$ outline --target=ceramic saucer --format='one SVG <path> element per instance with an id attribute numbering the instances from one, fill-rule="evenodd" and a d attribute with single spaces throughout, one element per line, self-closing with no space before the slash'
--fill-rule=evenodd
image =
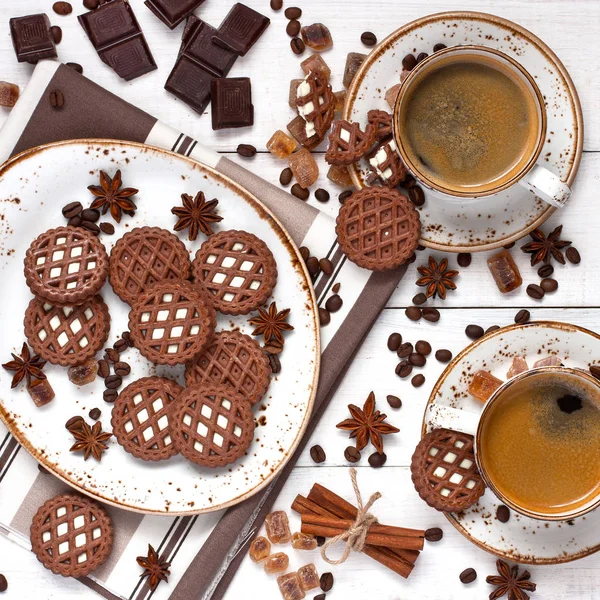
<path id="1" fill-rule="evenodd" d="M 495 48 L 515 58 L 533 75 L 546 101 L 548 122 L 546 142 L 540 156 L 543 164 L 571 186 L 578 170 L 583 144 L 583 122 L 581 108 L 575 87 L 564 66 L 548 46 L 529 31 L 512 22 L 493 15 L 476 12 L 446 12 L 427 16 L 412 22 L 395 31 L 370 53 L 355 77 L 349 90 L 343 118 L 365 124 L 367 112 L 372 109 L 391 110 L 384 98 L 385 92 L 400 81 L 401 61 L 406 54 L 431 53 L 435 44 L 442 43 L 448 46 L 463 44 L 478 44 Z M 517 184 L 500 194 L 463 204 L 444 201 L 440 195 L 426 190 L 426 204 L 420 209 L 423 228 L 421 243 L 429 248 L 454 252 L 491 250 L 515 241 L 543 223 L 556 210 Z M 349 167 L 353 182 L 359 189 L 365 186 L 366 164 Z"/>

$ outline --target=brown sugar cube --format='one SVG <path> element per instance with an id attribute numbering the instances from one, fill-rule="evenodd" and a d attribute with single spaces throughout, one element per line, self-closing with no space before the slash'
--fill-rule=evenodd
<path id="1" fill-rule="evenodd" d="M 351 83 L 360 67 L 364 61 L 367 57 L 366 54 L 351 52 L 347 56 L 345 67 L 343 80 L 343 84 L 346 88 L 350 87 Z"/>
<path id="2" fill-rule="evenodd" d="M 514 357 L 510 368 L 507 373 L 507 378 L 511 378 L 529 369 L 528 364 L 525 357 L 520 356 Z"/>
<path id="3" fill-rule="evenodd" d="M 68 379 L 74 384 L 78 386 L 83 386 L 93 382 L 96 378 L 98 371 L 98 361 L 94 358 L 93 358 L 80 365 L 68 367 Z"/>
<path id="4" fill-rule="evenodd" d="M 284 159 L 289 157 L 297 147 L 297 142 L 281 130 L 277 130 L 268 141 L 266 146 L 269 152 L 278 158 Z"/>
<path id="5" fill-rule="evenodd" d="M 487 264 L 498 288 L 501 293 L 509 293 L 521 286 L 523 282 L 520 272 L 511 254 L 508 250 L 504 250 L 487 258 Z"/>
<path id="6" fill-rule="evenodd" d="M 297 182 L 303 188 L 307 189 L 317 181 L 319 173 L 319 169 L 317 164 L 310 151 L 305 148 L 301 148 L 289 157 L 289 166 L 292 171 Z"/>
<path id="7" fill-rule="evenodd" d="M 308 591 L 312 589 L 318 588 L 320 585 L 320 580 L 316 568 L 314 564 L 310 564 L 303 566 L 297 571 L 301 586 L 304 591 Z"/>
<path id="8" fill-rule="evenodd" d="M 297 96 L 297 89 L 300 84 L 305 80 L 302 79 L 293 79 L 290 81 L 289 96 L 289 100 L 288 98 L 289 105 L 292 109 L 297 110 L 297 106 L 296 102 Z"/>
<path id="9" fill-rule="evenodd" d="M 550 366 L 561 366 L 562 362 L 560 358 L 556 356 L 550 356 L 543 359 L 538 360 L 533 364 L 533 368 L 543 367 Z"/>
<path id="10" fill-rule="evenodd" d="M 253 562 L 258 563 L 262 561 L 268 557 L 270 553 L 271 549 L 271 544 L 268 539 L 262 536 L 257 536 L 252 542 L 250 546 L 249 553 L 250 557 Z"/>
<path id="11" fill-rule="evenodd" d="M 268 539 L 273 543 L 278 544 L 282 544 L 289 543 L 291 539 L 291 532 L 289 526 L 289 521 L 287 515 L 284 511 L 274 511 L 266 516 L 265 521 L 265 525 Z"/>
<path id="12" fill-rule="evenodd" d="M 385 99 L 389 106 L 394 109 L 399 92 L 401 84 L 397 84 L 385 92 Z"/>
<path id="13" fill-rule="evenodd" d="M 27 385 L 27 391 L 37 407 L 41 407 L 52 401 L 55 397 L 55 393 L 47 378 L 42 380 L 37 379 L 32 381 L 31 384 Z"/>
<path id="14" fill-rule="evenodd" d="M 265 559 L 264 566 L 264 571 L 268 574 L 281 573 L 288 569 L 289 563 L 289 558 L 287 554 L 282 552 L 278 552 L 270 555 Z"/>
<path id="15" fill-rule="evenodd" d="M 306 534 L 301 532 L 295 532 L 292 536 L 292 546 L 294 549 L 305 550 L 314 550 L 318 544 L 315 536 L 310 534 Z"/>
<path id="16" fill-rule="evenodd" d="M 300 66 L 305 74 L 314 73 L 325 83 L 329 82 L 331 75 L 331 71 L 329 67 L 322 57 L 318 54 L 313 54 L 302 62 Z"/>
<path id="17" fill-rule="evenodd" d="M 334 92 L 335 102 L 335 112 L 340 114 L 343 110 L 346 102 L 347 96 L 347 90 L 342 90 Z"/>
<path id="18" fill-rule="evenodd" d="M 306 122 L 301 116 L 297 116 L 287 125 L 287 129 L 298 143 L 311 150 L 317 147 L 322 140 L 316 134 L 309 138 L 306 135 Z"/>
<path id="19" fill-rule="evenodd" d="M 0 81 L 0 106 L 11 108 L 14 107 L 16 103 L 19 98 L 20 91 L 18 86 L 14 84 L 8 82 Z"/>
<path id="20" fill-rule="evenodd" d="M 333 40 L 329 30 L 323 23 L 315 23 L 301 28 L 301 33 L 302 39 L 307 46 L 317 52 L 325 51 L 333 46 Z"/>
<path id="21" fill-rule="evenodd" d="M 305 593 L 301 586 L 300 580 L 298 574 L 294 572 L 277 577 L 277 582 L 281 593 L 284 600 L 301 600 L 305 597 Z"/>
<path id="22" fill-rule="evenodd" d="M 352 181 L 349 172 L 348 167 L 344 165 L 331 165 L 328 171 L 327 176 L 328 179 L 337 185 L 343 188 L 351 187 Z"/>
<path id="23" fill-rule="evenodd" d="M 481 370 L 476 372 L 469 386 L 468 390 L 470 394 L 482 402 L 486 402 L 503 382 L 487 371 Z"/>

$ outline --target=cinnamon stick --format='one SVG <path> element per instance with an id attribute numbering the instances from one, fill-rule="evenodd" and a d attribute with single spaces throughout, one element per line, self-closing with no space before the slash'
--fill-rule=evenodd
<path id="1" fill-rule="evenodd" d="M 420 530 L 386 525 L 378 523 L 374 523 L 369 527 L 369 532 L 388 535 L 392 536 L 407 537 L 424 538 L 424 530 Z M 314 514 L 303 515 L 302 520 L 312 524 L 319 525 L 330 526 L 347 529 L 353 525 L 355 521 L 348 519 L 332 518 L 325 516 Z"/>

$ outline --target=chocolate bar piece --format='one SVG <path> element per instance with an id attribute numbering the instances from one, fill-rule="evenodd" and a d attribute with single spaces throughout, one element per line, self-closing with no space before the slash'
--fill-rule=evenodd
<path id="1" fill-rule="evenodd" d="M 176 27 L 189 15 L 206 0 L 146 0 L 145 5 L 164 23 L 172 30 Z"/>
<path id="2" fill-rule="evenodd" d="M 182 55 L 178 59 L 165 84 L 165 89 L 173 94 L 184 102 L 194 110 L 200 114 L 202 114 L 210 102 L 211 96 L 211 83 L 215 76 L 205 70 L 195 62 L 191 60 L 186 56 Z"/>
<path id="3" fill-rule="evenodd" d="M 194 30 L 188 34 L 187 41 L 184 45 L 181 53 L 193 61 L 198 63 L 201 67 L 219 77 L 223 77 L 227 75 L 231 69 L 237 58 L 237 54 L 219 46 L 213 43 L 212 39 L 216 33 L 216 29 L 204 22 L 198 19 L 199 23 L 195 24 Z"/>
<path id="4" fill-rule="evenodd" d="M 213 130 L 228 128 L 235 128 L 251 126 L 254 122 L 254 108 L 252 104 L 250 78 L 215 78 L 211 83 L 212 107 L 212 126 Z"/>
<path id="5" fill-rule="evenodd" d="M 133 11 L 128 2 L 124 0 L 112 0 L 77 18 L 84 29 L 102 61 L 111 67 L 121 77 L 126 80 L 132 80 L 157 68 L 151 52 Z"/>
<path id="6" fill-rule="evenodd" d="M 262 15 L 256 11 L 240 3 L 236 3 L 225 18 L 218 30 L 217 35 L 213 37 L 213 41 L 218 45 L 234 52 L 242 56 L 244 56 L 259 39 L 270 23 L 270 19 Z"/>
<path id="7" fill-rule="evenodd" d="M 10 30 L 14 49 L 19 62 L 27 62 L 35 65 L 40 59 L 48 59 L 57 57 L 56 47 L 50 31 L 50 21 L 46 14 L 43 13 L 13 18 L 10 19 Z"/>
<path id="8" fill-rule="evenodd" d="M 198 27 L 204 22 L 195 15 L 191 14 L 187 19 L 182 34 L 182 41 L 181 45 L 180 54 L 189 39 L 196 29 Z"/>

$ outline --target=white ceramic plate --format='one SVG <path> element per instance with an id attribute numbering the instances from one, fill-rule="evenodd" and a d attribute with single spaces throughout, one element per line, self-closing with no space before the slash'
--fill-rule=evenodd
<path id="1" fill-rule="evenodd" d="M 44 369 L 56 393 L 56 400 L 38 410 L 23 387 L 10 391 L 11 374 L 0 368 L 0 416 L 17 440 L 45 467 L 80 491 L 121 508 L 153 513 L 192 514 L 211 511 L 238 503 L 267 485 L 288 460 L 300 440 L 310 415 L 319 371 L 319 336 L 312 286 L 296 248 L 277 220 L 249 193 L 216 172 L 180 155 L 136 144 L 92 140 L 53 144 L 29 151 L 11 160 L 0 171 L 0 194 L 3 215 L 0 225 L 0 316 L 1 329 L 0 354 L 4 362 L 24 343 L 23 314 L 31 296 L 23 275 L 23 260 L 27 247 L 36 236 L 50 228 L 66 224 L 60 209 L 67 203 L 78 199 L 87 207 L 93 199 L 86 186 L 97 183 L 100 168 L 113 175 L 117 168 L 122 169 L 124 185 L 138 188 L 136 216 L 124 217 L 114 236 L 100 236 L 109 252 L 118 238 L 132 227 L 148 225 L 172 229 L 176 219 L 170 212 L 172 206 L 181 204 L 180 194 L 203 191 L 208 199 L 219 199 L 218 212 L 224 217 L 215 230 L 244 229 L 264 240 L 275 255 L 279 280 L 272 296 L 279 308 L 291 308 L 289 320 L 296 330 L 287 335 L 281 373 L 274 377 L 265 398 L 253 408 L 258 424 L 253 441 L 246 456 L 228 468 L 202 469 L 179 456 L 160 463 L 147 463 L 126 453 L 112 437 L 100 463 L 68 450 L 74 441 L 63 425 L 72 415 L 86 416 L 91 408 L 101 408 L 103 428 L 110 430 L 111 405 L 102 401 L 103 379 L 79 389 L 68 380 L 66 368 L 49 365 Z M 170 375 L 183 383 L 183 367 L 155 368 L 133 348 L 122 356 L 133 368 L 123 385 L 149 374 Z M 118 299 L 107 282 L 102 291 L 112 317 L 110 346 L 127 327 L 128 306 Z M 237 327 L 250 334 L 247 317 L 217 316 L 217 330 Z M 193 254 L 206 237 L 189 242 L 185 231 L 180 237 Z"/>
<path id="2" fill-rule="evenodd" d="M 565 366 L 587 368 L 600 360 L 600 336 L 588 330 L 572 325 L 554 322 L 534 322 L 524 325 L 514 325 L 500 329 L 471 344 L 448 365 L 433 389 L 425 413 L 423 433 L 437 427 L 452 427 L 452 421 L 442 417 L 436 406 L 447 406 L 477 413 L 482 411 L 482 404 L 468 394 L 467 389 L 473 374 L 484 368 L 504 381 L 513 356 L 527 356 L 530 367 L 538 359 L 551 355 L 560 357 Z M 488 488 L 478 503 L 461 513 L 447 513 L 447 518 L 465 537 L 480 547 L 498 556 L 521 563 L 540 564 L 556 564 L 576 560 L 600 550 L 600 510 L 595 510 L 582 517 L 563 523 L 536 520 L 511 512 L 510 520 L 505 525 L 494 517 L 500 502 Z"/>
<path id="3" fill-rule="evenodd" d="M 384 98 L 385 92 L 399 82 L 402 58 L 409 53 L 431 52 L 437 42 L 449 46 L 464 44 L 478 44 L 495 48 L 515 58 L 532 74 L 546 100 L 548 122 L 547 139 L 540 156 L 544 166 L 560 176 L 562 180 L 571 186 L 577 172 L 583 145 L 583 122 L 580 104 L 574 85 L 564 66 L 547 45 L 529 31 L 510 21 L 488 14 L 473 12 L 449 12 L 430 15 L 407 24 L 390 35 L 369 54 L 350 87 L 343 118 L 365 124 L 370 109 L 391 110 Z M 426 190 L 426 204 L 420 209 L 423 228 L 421 244 L 435 249 L 453 252 L 491 250 L 515 241 L 543 223 L 555 210 L 521 186 L 517 185 L 499 194 L 465 203 L 447 201 L 434 192 Z M 357 188 L 365 187 L 366 163 L 359 168 L 351 167 L 349 171 Z"/>

